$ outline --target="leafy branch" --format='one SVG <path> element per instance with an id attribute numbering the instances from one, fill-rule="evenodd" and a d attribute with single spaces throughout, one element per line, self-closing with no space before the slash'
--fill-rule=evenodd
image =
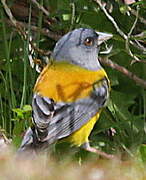
<path id="1" fill-rule="evenodd" d="M 119 27 L 115 20 L 108 12 L 105 7 L 105 5 L 100 1 L 102 0 L 94 0 L 99 6 L 102 11 L 103 11 L 105 15 L 110 21 L 114 26 L 116 30 L 120 35 L 122 37 L 128 42 L 135 47 L 143 51 L 145 50 L 137 43 L 136 43 L 129 39 L 132 32 L 135 27 L 136 24 L 138 19 L 138 12 L 136 15 L 136 19 L 129 33 L 129 35 L 126 35 Z M 132 54 L 132 53 L 128 47 L 129 55 L 137 61 L 140 61 L 140 59 Z"/>
<path id="2" fill-rule="evenodd" d="M 24 28 L 28 28 L 29 25 L 24 23 L 20 22 L 17 21 L 12 14 L 12 13 L 9 7 L 7 6 L 6 1 L 7 0 L 1 0 L 2 3 L 6 13 L 8 15 L 9 19 L 8 21 L 7 19 L 7 23 L 12 26 L 15 27 L 15 28 L 25 41 L 26 40 L 29 38 L 28 35 L 24 29 Z M 58 39 L 58 36 L 54 33 L 53 33 L 48 30 L 41 29 L 41 31 L 38 27 L 34 26 L 31 26 L 31 29 L 35 30 L 33 31 L 38 31 L 44 34 L 45 35 L 54 39 Z M 34 45 L 32 41 L 29 42 L 34 50 L 40 54 L 44 55 L 48 55 L 52 52 L 49 51 L 45 52 L 44 50 L 40 49 Z"/>
<path id="3" fill-rule="evenodd" d="M 118 63 L 113 63 L 110 59 L 106 58 L 101 58 L 99 59 L 101 63 L 110 67 L 113 69 L 115 69 L 120 72 L 126 76 L 130 79 L 136 82 L 136 84 L 137 84 L 144 87 L 145 89 L 146 87 L 146 81 L 140 78 L 133 73 L 129 71 L 124 67 L 117 64 Z"/>

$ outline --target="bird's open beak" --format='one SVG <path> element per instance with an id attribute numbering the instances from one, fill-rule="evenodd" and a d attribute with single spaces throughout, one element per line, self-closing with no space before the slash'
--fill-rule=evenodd
<path id="1" fill-rule="evenodd" d="M 108 40 L 114 36 L 111 34 L 99 32 L 95 32 L 98 34 L 98 46 L 104 42 Z"/>

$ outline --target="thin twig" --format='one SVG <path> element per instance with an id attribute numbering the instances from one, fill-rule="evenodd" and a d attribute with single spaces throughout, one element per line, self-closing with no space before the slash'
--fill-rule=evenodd
<path id="1" fill-rule="evenodd" d="M 5 11 L 8 16 L 10 20 L 12 25 L 14 26 L 12 27 L 15 27 L 19 34 L 20 33 L 23 37 L 25 40 L 26 38 L 26 34 L 19 25 L 19 24 L 12 14 L 10 9 L 9 8 L 6 3 L 6 0 L 1 0 L 2 3 Z"/>
<path id="2" fill-rule="evenodd" d="M 139 16 L 138 18 L 140 21 L 142 23 L 146 25 L 146 21 L 143 17 Z M 130 11 L 135 17 L 137 13 L 138 12 L 133 9 L 130 9 Z"/>
<path id="3" fill-rule="evenodd" d="M 138 20 L 139 14 L 139 9 L 140 11 L 139 6 L 137 6 L 136 17 L 134 22 L 128 34 L 128 38 L 131 38 L 129 37 L 133 34 L 132 33 L 136 26 Z"/>
<path id="4" fill-rule="evenodd" d="M 30 29 L 35 32 L 38 32 L 45 36 L 46 36 L 56 41 L 62 37 L 61 35 L 53 32 L 48 29 L 44 28 L 40 28 L 36 26 L 32 25 L 31 25 Z M 23 28 L 28 28 L 28 24 L 23 22 L 17 21 L 17 25 L 18 24 Z M 15 27 L 12 22 L 8 19 L 5 20 L 8 25 Z"/>
<path id="5" fill-rule="evenodd" d="M 146 48 L 137 40 L 135 40 L 135 41 L 138 47 L 139 46 L 143 52 L 146 52 Z"/>
<path id="6" fill-rule="evenodd" d="M 51 15 L 50 14 L 46 9 L 35 0 L 31 0 L 37 7 L 39 9 L 47 16 Z"/>
<path id="7" fill-rule="evenodd" d="M 135 47 L 141 50 L 145 50 L 140 46 L 139 47 L 138 43 L 135 43 L 131 40 L 129 40 L 129 36 L 126 35 L 119 27 L 113 17 L 109 14 L 104 6 L 101 2 L 101 0 L 94 0 L 99 6 L 109 20 L 111 21 L 115 28 L 118 33 L 128 42 Z M 135 61 L 140 61 L 140 60 L 137 56 L 133 55 L 133 54 L 129 48 L 128 53 L 131 57 L 135 59 Z M 130 36 L 133 31 L 133 29 L 134 29 L 138 19 L 138 15 L 137 15 L 136 19 L 129 33 Z"/>
<path id="8" fill-rule="evenodd" d="M 111 22 L 114 26 L 117 32 L 118 32 L 126 41 L 128 37 L 127 36 L 119 27 L 114 19 L 107 11 L 103 5 L 100 0 L 92 0 L 94 1 L 99 5 L 101 9 L 104 13 L 106 16 Z M 138 49 L 142 51 L 144 51 L 144 49 L 136 43 L 135 43 L 131 40 L 130 39 L 129 43 Z"/>
<path id="9" fill-rule="evenodd" d="M 24 26 L 23 27 L 21 22 L 20 24 L 13 16 L 10 9 L 9 8 L 6 3 L 6 0 L 1 0 L 2 3 L 7 14 L 9 18 L 12 26 L 15 27 L 18 32 L 19 34 L 20 32 L 20 35 L 25 39 L 23 40 L 27 40 L 28 36 L 28 34 L 23 30 Z M 51 52 L 48 51 L 46 52 L 36 47 L 32 42 L 31 40 L 30 43 L 34 50 L 38 52 L 38 53 L 43 55 L 47 55 Z"/>
<path id="10" fill-rule="evenodd" d="M 130 79 L 136 82 L 136 84 L 137 84 L 145 88 L 146 90 L 146 80 L 144 80 L 140 78 L 131 72 L 129 71 L 124 67 L 112 62 L 110 59 L 104 58 L 99 58 L 99 60 L 101 63 L 110 67 L 113 69 L 115 69 L 120 72 L 126 76 Z"/>
<path id="11" fill-rule="evenodd" d="M 71 2 L 73 3 L 70 3 L 70 4 L 72 11 L 71 23 L 70 30 L 72 30 L 75 18 L 75 3 Z"/>
<path id="12" fill-rule="evenodd" d="M 129 46 L 129 40 L 132 34 L 132 33 L 136 26 L 138 20 L 139 14 L 139 8 L 137 5 L 137 12 L 135 20 L 128 34 L 128 38 L 127 38 L 125 43 L 126 47 L 126 49 L 129 55 L 134 58 L 134 61 L 131 61 L 131 65 L 132 64 L 137 61 L 140 61 L 140 59 L 132 53 L 132 52 Z"/>
<path id="13" fill-rule="evenodd" d="M 2 3 L 6 12 L 9 17 L 9 18 L 14 25 L 17 26 L 17 23 L 11 12 L 6 3 L 6 0 L 1 0 Z"/>
<path id="14" fill-rule="evenodd" d="M 135 62 L 133 63 L 146 63 L 146 60 L 140 60 Z M 134 60 L 133 60 L 131 61 L 136 61 Z"/>
<path id="15" fill-rule="evenodd" d="M 142 51 L 142 53 L 145 53 L 146 52 L 146 48 L 144 48 L 144 47 L 140 45 L 135 41 L 137 43 L 134 43 L 134 42 L 130 40 L 129 43 L 131 44 L 136 48 Z"/>
<path id="16" fill-rule="evenodd" d="M 135 39 L 136 40 L 134 40 L 136 44 L 140 47 L 141 47 L 141 50 L 142 48 L 144 52 L 146 52 L 146 48 L 144 47 L 145 46 L 140 43 L 142 42 L 143 43 L 146 36 L 146 33 L 144 32 L 140 32 L 142 33 L 136 34 L 133 36 L 131 37 Z"/>
<path id="17" fill-rule="evenodd" d="M 101 9 L 109 20 L 110 20 L 119 34 L 126 40 L 128 38 L 126 34 L 121 30 L 114 19 L 107 11 L 103 5 L 100 0 L 94 0 L 100 7 Z"/>

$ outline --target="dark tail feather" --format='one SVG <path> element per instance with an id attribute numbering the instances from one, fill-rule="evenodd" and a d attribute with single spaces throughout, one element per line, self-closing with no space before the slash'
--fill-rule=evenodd
<path id="1" fill-rule="evenodd" d="M 28 129 L 24 137 L 20 146 L 20 147 L 17 152 L 18 156 L 20 155 L 24 156 L 22 155 L 27 156 L 32 156 L 36 155 L 40 152 L 44 151 L 45 150 L 49 147 L 49 143 L 46 141 L 43 142 L 39 141 L 36 131 L 36 130 L 35 126 L 32 126 L 32 127 Z"/>

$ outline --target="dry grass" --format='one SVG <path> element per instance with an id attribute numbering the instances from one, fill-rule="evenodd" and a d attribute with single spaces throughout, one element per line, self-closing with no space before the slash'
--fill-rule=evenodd
<path id="1" fill-rule="evenodd" d="M 41 155 L 38 157 L 31 159 L 26 157 L 20 158 L 16 157 L 16 153 L 9 147 L 3 147 L 0 152 L 0 180 L 9 180 L 7 179 L 16 180 L 72 180 L 127 180 L 146 180 L 146 174 L 144 165 L 140 162 L 132 160 L 122 162 L 118 159 L 114 160 L 103 160 L 99 159 L 93 160 L 88 160 L 80 165 L 79 162 L 74 162 L 68 159 L 64 159 L 58 162 L 50 157 L 45 155 Z"/>

